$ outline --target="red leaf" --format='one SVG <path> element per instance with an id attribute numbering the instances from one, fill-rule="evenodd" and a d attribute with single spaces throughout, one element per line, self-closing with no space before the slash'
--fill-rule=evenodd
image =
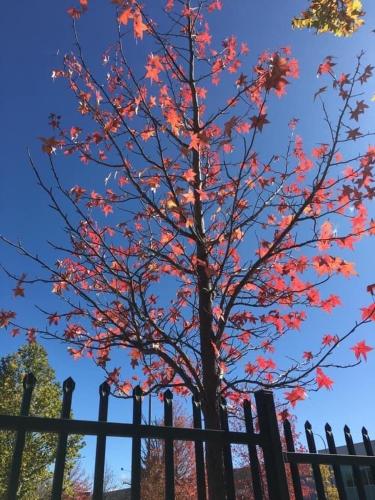
<path id="1" fill-rule="evenodd" d="M 373 348 L 367 345 L 366 344 L 364 340 L 359 342 L 350 349 L 354 352 L 356 358 L 359 359 L 362 355 L 364 359 L 366 362 L 367 360 L 367 353 L 373 350 Z"/>
<path id="2" fill-rule="evenodd" d="M 341 305 L 341 300 L 339 296 L 332 294 L 325 300 L 322 300 L 322 301 L 320 305 L 323 310 L 330 313 L 333 309 L 335 307 Z"/>
<path id="3" fill-rule="evenodd" d="M 208 12 L 213 12 L 215 10 L 221 10 L 222 8 L 222 4 L 221 0 L 213 0 L 208 6 Z"/>
<path id="4" fill-rule="evenodd" d="M 251 119 L 252 123 L 252 126 L 258 128 L 259 131 L 262 131 L 264 125 L 270 123 L 267 119 L 266 116 L 268 116 L 264 113 L 257 116 L 253 116 Z"/>
<path id="5" fill-rule="evenodd" d="M 359 128 L 354 128 L 356 129 L 349 129 L 347 132 L 347 140 L 354 140 L 354 141 L 359 137 L 363 135 L 360 131 Z"/>
<path id="6" fill-rule="evenodd" d="M 172 10 L 174 6 L 174 0 L 167 0 L 165 8 L 168 12 Z"/>
<path id="7" fill-rule="evenodd" d="M 334 233 L 333 232 L 333 227 L 331 223 L 327 219 L 322 225 L 320 230 L 319 239 L 317 246 L 320 250 L 324 250 L 330 247 L 330 242 L 325 240 L 327 240 L 331 239 Z"/>
<path id="8" fill-rule="evenodd" d="M 328 334 L 323 336 L 322 343 L 323 345 L 328 346 L 332 344 L 333 343 L 337 342 L 338 339 L 337 336 L 334 336 Z"/>
<path id="9" fill-rule="evenodd" d="M 256 372 L 258 368 L 254 365 L 250 363 L 247 363 L 245 366 L 245 372 L 251 376 Z"/>
<path id="10" fill-rule="evenodd" d="M 363 100 L 355 102 L 357 105 L 355 109 L 351 111 L 350 115 L 351 119 L 353 119 L 356 121 L 358 121 L 359 117 L 359 115 L 364 113 L 366 108 L 370 107 L 366 104 L 365 104 L 364 100 Z"/>
<path id="11" fill-rule="evenodd" d="M 69 353 L 71 354 L 74 360 L 81 358 L 83 354 L 82 351 L 82 349 L 78 349 L 68 348 Z"/>
<path id="12" fill-rule="evenodd" d="M 13 328 L 11 331 L 11 336 L 14 337 L 18 336 L 20 333 L 20 329 L 18 328 Z"/>
<path id="13" fill-rule="evenodd" d="M 297 401 L 306 399 L 307 395 L 306 390 L 302 387 L 297 387 L 292 390 L 284 393 L 285 397 L 290 403 L 294 408 L 297 402 Z"/>
<path id="14" fill-rule="evenodd" d="M 73 7 L 72 7 L 68 9 L 67 8 L 67 12 L 69 16 L 76 20 L 80 18 L 81 14 L 81 11 Z"/>
<path id="15" fill-rule="evenodd" d="M 276 367 L 276 363 L 271 359 L 267 359 L 261 356 L 259 356 L 256 358 L 257 364 L 260 370 L 274 370 Z"/>
<path id="16" fill-rule="evenodd" d="M 147 71 L 145 76 L 151 80 L 151 81 L 160 82 L 159 75 L 160 72 L 164 69 L 163 65 L 159 56 L 152 54 L 151 53 L 148 57 L 146 68 Z"/>
<path id="17" fill-rule="evenodd" d="M 333 384 L 333 380 L 326 375 L 325 374 L 321 368 L 317 368 L 316 373 L 316 382 L 319 388 L 323 387 L 328 389 L 328 390 L 332 389 Z"/>
<path id="18" fill-rule="evenodd" d="M 52 324 L 56 325 L 58 324 L 60 320 L 60 316 L 56 313 L 54 313 L 49 316 L 48 317 L 49 325 L 53 325 Z"/>
<path id="19" fill-rule="evenodd" d="M 308 361 L 311 361 L 309 360 L 313 359 L 313 355 L 311 351 L 305 351 L 303 354 L 303 358 Z"/>
<path id="20" fill-rule="evenodd" d="M 185 171 L 182 175 L 182 176 L 186 181 L 190 183 L 190 182 L 194 182 L 196 175 L 196 174 L 192 168 L 189 168 L 189 169 Z"/>
<path id="21" fill-rule="evenodd" d="M 24 297 L 24 288 L 19 285 L 18 285 L 13 289 L 14 297 L 19 297 L 17 296 Z"/>
<path id="22" fill-rule="evenodd" d="M 105 215 L 106 216 L 107 216 L 111 213 L 113 213 L 113 209 L 111 205 L 107 204 L 105 204 L 102 206 L 102 210 Z"/>
<path id="23" fill-rule="evenodd" d="M 134 26 L 133 24 L 134 34 L 135 38 L 143 39 L 143 32 L 147 30 L 147 26 L 143 23 L 142 16 L 142 15 L 139 9 L 133 14 Z"/>
<path id="24" fill-rule="evenodd" d="M 319 75 L 321 75 L 325 73 L 329 73 L 334 65 L 336 64 L 332 62 L 332 56 L 327 56 L 321 64 L 319 65 L 317 73 Z"/>
<path id="25" fill-rule="evenodd" d="M 375 304 L 371 304 L 370 306 L 361 308 L 362 314 L 362 319 L 365 320 L 370 320 L 375 321 Z"/>
<path id="26" fill-rule="evenodd" d="M 10 321 L 16 317 L 16 313 L 12 311 L 10 311 L 0 310 L 0 328 L 5 327 L 6 327 L 9 325 Z"/>

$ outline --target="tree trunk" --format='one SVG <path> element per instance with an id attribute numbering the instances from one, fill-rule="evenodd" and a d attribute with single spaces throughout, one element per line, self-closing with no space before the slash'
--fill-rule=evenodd
<path id="1" fill-rule="evenodd" d="M 203 244 L 197 244 L 197 255 L 199 259 L 198 270 L 200 336 L 203 387 L 202 402 L 203 411 L 205 422 L 205 429 L 220 429 L 219 395 L 220 381 L 217 361 L 214 348 L 215 337 L 213 329 L 212 301 L 211 296 L 209 275 L 207 271 L 208 267 L 208 257 Z M 209 500 L 226 500 L 223 469 L 223 458 L 222 447 L 219 443 L 209 442 L 206 445 L 206 460 Z"/>
<path id="2" fill-rule="evenodd" d="M 208 494 L 209 500 L 226 500 L 224 477 L 222 447 L 219 443 L 213 442 L 207 442 L 205 447 L 206 455 L 207 482 L 208 484 Z M 205 429 L 220 429 L 219 407 L 217 403 L 214 407 L 208 402 L 203 405 L 203 409 L 205 421 Z"/>

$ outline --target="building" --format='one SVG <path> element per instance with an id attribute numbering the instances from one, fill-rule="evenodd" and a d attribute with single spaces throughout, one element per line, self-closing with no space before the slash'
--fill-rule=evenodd
<path id="1" fill-rule="evenodd" d="M 375 500 L 375 475 L 370 467 L 361 467 L 360 469 L 362 478 L 366 493 L 366 500 Z M 357 493 L 351 466 L 341 466 L 344 484 L 349 500 L 360 500 Z M 366 451 L 363 442 L 353 444 L 357 455 L 366 455 Z M 336 447 L 337 454 L 347 455 L 348 453 L 346 445 Z M 320 453 L 328 453 L 327 449 L 317 451 Z M 371 443 L 373 449 L 375 450 L 375 439 Z"/>

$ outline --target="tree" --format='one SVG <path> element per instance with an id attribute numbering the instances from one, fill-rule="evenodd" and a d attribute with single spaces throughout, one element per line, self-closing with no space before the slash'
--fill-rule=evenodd
<path id="1" fill-rule="evenodd" d="M 142 472 L 141 493 L 144 500 L 160 499 L 164 497 L 164 485 L 165 441 L 154 439 L 147 439 L 142 452 Z M 196 496 L 196 480 L 195 467 L 194 442 L 174 441 L 175 490 L 176 498 L 180 500 L 187 500 Z M 176 427 L 191 427 L 191 423 L 180 405 L 175 405 L 174 410 L 174 421 L 173 425 Z M 155 421 L 155 425 L 163 425 L 162 421 Z"/>
<path id="2" fill-rule="evenodd" d="M 66 79 L 76 101 L 80 117 L 73 126 L 64 126 L 59 115 L 49 117 L 54 136 L 42 138 L 42 149 L 48 156 L 55 185 L 52 189 L 31 160 L 38 182 L 50 198 L 50 203 L 62 219 L 69 238 L 65 245 L 55 245 L 58 255 L 56 267 L 20 244 L 12 244 L 48 272 L 40 280 L 52 282 L 52 292 L 64 300 L 64 310 L 47 312 L 49 328 L 26 328 L 30 339 L 38 332 L 67 341 L 74 358 L 89 355 L 108 372 L 108 379 L 118 393 L 130 397 L 133 381 L 110 363 L 111 350 L 118 348 L 127 355 L 145 394 L 168 387 L 181 394 L 199 392 L 207 428 L 220 428 L 218 395 L 236 400 L 258 388 L 285 389 L 285 397 L 292 405 L 304 398 L 309 387 L 331 389 L 333 382 L 326 372 L 329 367 L 355 365 L 372 349 L 363 341 L 354 345 L 355 362 L 336 363 L 332 353 L 361 325 L 375 319 L 374 303 L 362 308 L 362 318 L 340 335 L 322 333 L 321 345 L 306 349 L 298 358 L 279 361 L 272 355 L 281 339 L 302 326 L 311 310 L 329 313 L 341 303 L 337 293 L 327 293 L 322 285 L 336 277 L 356 275 L 354 264 L 347 260 L 347 253 L 361 237 L 375 233 L 374 222 L 369 219 L 366 204 L 374 195 L 372 170 L 375 159 L 375 147 L 365 144 L 370 133 L 361 130 L 358 122 L 368 106 L 359 94 L 374 70 L 359 57 L 351 73 L 336 72 L 334 59 L 329 55 L 318 68 L 318 74 L 329 82 L 313 96 L 320 103 L 327 130 L 310 153 L 297 133 L 297 120 L 291 119 L 285 152 L 263 150 L 259 139 L 270 123 L 270 105 L 285 94 L 291 80 L 298 76 L 298 65 L 289 48 L 265 52 L 254 60 L 251 72 L 244 63 L 249 52 L 247 44 L 230 35 L 218 44 L 209 28 L 210 16 L 222 8 L 221 0 L 167 1 L 164 8 L 154 6 L 150 12 L 136 0 L 116 1 L 119 38 L 103 56 L 104 74 L 95 75 L 88 65 L 75 28 L 77 52 L 65 55 L 63 68 L 54 70 L 52 77 Z M 66 156 L 77 156 L 85 166 L 99 166 L 106 174 L 104 192 L 95 180 L 87 186 L 63 184 L 54 156 L 61 151 Z M 216 443 L 209 443 L 206 450 L 210 498 L 221 499 L 224 493 L 220 449 Z M 18 328 L 14 311 L 1 311 L 0 326 Z M 330 81 L 336 105 L 330 114 L 322 99 Z M 68 9 L 75 23 L 87 7 L 87 1 L 80 0 L 81 7 Z M 23 295 L 24 284 L 38 280 L 20 277 L 14 295 Z"/>
<path id="3" fill-rule="evenodd" d="M 93 482 L 88 475 L 79 462 L 77 462 L 71 470 L 67 479 L 69 483 L 69 488 L 64 493 L 63 500 L 81 500 L 91 498 L 91 494 L 93 487 Z M 103 482 L 103 492 L 107 493 L 121 488 L 122 482 L 117 479 L 113 470 L 105 463 Z"/>
<path id="4" fill-rule="evenodd" d="M 320 465 L 320 469 L 322 477 L 324 487 L 327 497 L 331 500 L 339 500 L 339 497 L 337 489 L 335 484 L 335 480 L 333 470 L 331 466 L 327 465 Z"/>
<path id="5" fill-rule="evenodd" d="M 0 390 L 1 394 L 0 407 L 0 414 L 19 415 L 23 390 L 22 383 L 25 374 L 33 372 L 37 379 L 37 383 L 33 392 L 30 414 L 34 416 L 58 417 L 61 410 L 61 401 L 62 391 L 60 386 L 55 380 L 55 373 L 48 363 L 47 354 L 43 347 L 35 342 L 23 346 L 14 354 L 1 358 L 0 363 Z M 49 433 L 40 434 L 36 433 L 27 433 L 26 438 L 26 444 L 24 449 L 20 483 L 17 498 L 22 499 L 41 499 L 41 490 L 45 493 L 50 487 L 51 470 L 50 466 L 54 463 L 57 443 L 56 435 Z M 14 439 L 14 433 L 2 431 L 0 437 L 0 497 L 5 499 L 12 456 Z M 79 455 L 79 451 L 83 444 L 82 439 L 73 435 L 69 440 L 66 467 L 66 475 L 69 475 Z M 70 482 L 65 480 L 65 489 L 69 492 Z"/>
<path id="6" fill-rule="evenodd" d="M 307 10 L 303 11 L 299 17 L 295 17 L 292 22 L 293 26 L 299 28 L 314 28 L 318 33 L 331 32 L 337 36 L 351 36 L 364 22 L 363 18 L 365 14 L 362 8 L 362 2 L 359 0 L 312 0 Z"/>

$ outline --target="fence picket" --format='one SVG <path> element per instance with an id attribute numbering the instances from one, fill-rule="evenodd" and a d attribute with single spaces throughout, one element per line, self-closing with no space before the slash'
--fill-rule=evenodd
<path id="1" fill-rule="evenodd" d="M 364 427 L 362 427 L 362 435 L 363 441 L 367 456 L 374 456 L 374 454 L 371 442 L 367 429 Z M 374 465 L 371 469 L 373 481 L 375 481 L 375 467 Z"/>
<path id="2" fill-rule="evenodd" d="M 102 500 L 103 493 L 105 462 L 106 436 L 101 435 L 97 437 L 95 461 L 94 483 L 92 500 Z M 107 421 L 108 409 L 108 398 L 110 391 L 109 383 L 105 382 L 99 386 L 99 402 L 98 421 Z"/>
<path id="3" fill-rule="evenodd" d="M 341 467 L 338 465 L 333 465 L 333 468 L 336 486 L 339 496 L 340 500 L 347 500 L 347 494 L 345 488 Z M 326 437 L 330 454 L 337 454 L 337 450 L 336 448 L 335 441 L 331 426 L 326 422 L 325 429 Z"/>
<path id="4" fill-rule="evenodd" d="M 11 464 L 7 496 L 8 500 L 16 500 L 18 491 L 22 460 L 22 457 L 25 444 L 25 430 L 18 430 L 16 436 L 13 454 L 12 465 Z M 29 414 L 32 396 L 33 391 L 36 383 L 36 379 L 33 373 L 28 373 L 23 380 L 23 394 L 20 411 L 20 415 L 24 416 L 28 416 Z"/>
<path id="5" fill-rule="evenodd" d="M 231 450 L 231 444 L 226 442 L 223 448 L 224 476 L 226 491 L 226 496 L 227 500 L 235 500 L 235 488 L 233 470 L 233 466 Z M 228 432 L 229 430 L 228 416 L 226 400 L 223 398 L 221 398 L 220 405 L 220 411 L 221 429 Z"/>
<path id="6" fill-rule="evenodd" d="M 299 464 L 294 463 L 290 463 L 290 467 L 295 497 L 296 500 L 303 500 L 303 496 L 298 465 Z M 292 432 L 291 425 L 288 419 L 285 419 L 283 423 L 284 433 L 286 444 L 287 451 L 294 452 L 295 450 L 294 442 Z"/>
<path id="7" fill-rule="evenodd" d="M 175 498 L 174 469 L 174 460 L 173 439 L 165 439 L 165 500 L 174 500 Z M 173 400 L 173 394 L 169 389 L 164 392 L 164 425 L 169 427 L 173 427 L 173 408 L 172 404 Z"/>
<path id="8" fill-rule="evenodd" d="M 132 442 L 132 455 L 131 478 L 131 500 L 140 500 L 141 496 L 141 437 L 133 437 Z M 141 425 L 142 415 L 142 389 L 138 386 L 133 389 L 133 425 L 137 426 Z"/>
<path id="9" fill-rule="evenodd" d="M 263 450 L 267 479 L 269 500 L 273 500 L 288 499 L 289 497 L 285 468 L 276 413 L 272 391 L 260 390 L 255 392 L 255 396 L 258 420 L 263 443 Z"/>
<path id="10" fill-rule="evenodd" d="M 195 441 L 195 453 L 196 471 L 197 493 L 197 500 L 206 500 L 206 488 L 205 471 L 204 452 L 203 441 Z M 193 418 L 193 425 L 195 429 L 202 429 L 201 402 L 197 393 L 195 393 L 192 398 Z"/>
<path id="11" fill-rule="evenodd" d="M 366 497 L 365 489 L 363 483 L 361 472 L 359 467 L 355 465 L 352 466 L 354 480 L 360 500 L 361 498 L 365 499 Z M 350 455 L 356 455 L 356 454 L 351 434 L 349 427 L 345 424 L 344 429 L 345 440 L 349 456 Z"/>
<path id="12" fill-rule="evenodd" d="M 252 481 L 254 497 L 254 500 L 262 500 L 263 498 L 261 475 L 259 460 L 256 445 L 254 444 L 248 444 L 248 448 Z M 251 404 L 249 400 L 244 400 L 244 414 L 246 430 L 249 435 L 254 436 L 254 429 L 252 412 L 251 408 Z"/>
<path id="13" fill-rule="evenodd" d="M 320 466 L 316 464 L 312 464 L 313 475 L 314 477 L 318 500 L 326 500 L 326 497 L 322 477 L 321 473 Z M 305 430 L 308 447 L 310 453 L 317 453 L 314 436 L 313 434 L 312 427 L 309 421 L 306 421 L 305 426 Z"/>
<path id="14" fill-rule="evenodd" d="M 62 430 L 59 434 L 57 448 L 55 465 L 52 488 L 52 493 L 51 500 L 60 500 L 62 494 L 64 475 L 67 448 L 68 434 L 66 431 Z M 61 419 L 70 419 L 72 397 L 75 387 L 75 381 L 70 377 L 63 382 L 63 397 L 61 413 Z"/>

